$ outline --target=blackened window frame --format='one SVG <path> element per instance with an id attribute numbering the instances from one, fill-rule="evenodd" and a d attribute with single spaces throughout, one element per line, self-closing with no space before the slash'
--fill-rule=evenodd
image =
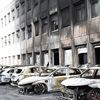
<path id="1" fill-rule="evenodd" d="M 27 25 L 28 39 L 30 39 L 32 36 L 32 25 L 30 24 L 31 25 Z"/>
<path id="2" fill-rule="evenodd" d="M 61 12 L 62 24 L 62 28 L 70 26 L 70 7 L 68 6 L 66 7 L 62 9 L 61 8 Z M 65 17 L 68 17 L 66 18 L 62 18 L 65 16 L 63 14 L 65 14 L 66 11 L 66 13 Z"/>
<path id="3" fill-rule="evenodd" d="M 80 0 L 80 1 L 73 4 L 73 9 L 74 13 L 73 11 L 73 16 L 75 16 L 74 21 L 75 24 L 82 22 L 84 22 L 86 19 L 86 11 L 85 4 L 85 0 L 81 1 L 83 0 Z M 81 14 L 80 16 L 78 15 L 79 13 L 78 14 L 79 10 Z M 79 17 L 80 17 L 80 18 L 79 19 Z"/>
<path id="4" fill-rule="evenodd" d="M 42 34 L 49 32 L 48 31 L 48 20 L 46 16 L 45 18 L 43 18 L 41 19 L 42 23 Z"/>
<path id="5" fill-rule="evenodd" d="M 39 21 L 35 21 L 37 22 L 34 22 L 35 28 L 35 36 L 39 36 Z"/>
<path id="6" fill-rule="evenodd" d="M 58 12 L 55 13 L 51 15 L 50 16 L 50 21 L 51 31 L 53 32 L 57 30 L 58 30 L 59 24 L 58 26 Z M 54 20 L 54 17 L 57 17 L 57 19 Z"/>

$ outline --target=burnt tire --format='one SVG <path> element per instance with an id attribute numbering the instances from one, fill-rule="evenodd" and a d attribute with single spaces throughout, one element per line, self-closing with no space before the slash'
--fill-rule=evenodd
<path id="1" fill-rule="evenodd" d="M 47 86 L 45 84 L 39 83 L 35 85 L 34 88 L 34 93 L 37 94 L 42 94 L 46 92 L 47 90 Z"/>
<path id="2" fill-rule="evenodd" d="M 87 100 L 100 100 L 100 89 L 92 89 L 92 91 L 91 89 L 87 95 Z"/>
<path id="3" fill-rule="evenodd" d="M 70 89 L 67 89 L 66 89 L 64 94 L 63 92 L 63 97 L 67 100 L 77 100 L 77 92 L 74 90 Z"/>

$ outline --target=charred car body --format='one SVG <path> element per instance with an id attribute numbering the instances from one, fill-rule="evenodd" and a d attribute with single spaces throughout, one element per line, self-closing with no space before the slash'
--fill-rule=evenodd
<path id="1" fill-rule="evenodd" d="M 61 98 L 63 98 L 69 100 L 100 100 L 100 67 L 92 67 L 90 68 L 89 68 L 81 74 L 80 78 L 75 78 L 67 79 L 61 82 L 61 83 L 64 87 L 64 89 L 62 89 L 62 94 Z"/>
<path id="2" fill-rule="evenodd" d="M 2 69 L 2 71 L 0 73 L 0 81 L 1 85 L 3 83 L 10 83 L 11 81 L 11 77 L 14 71 L 14 69 L 12 68 L 4 68 L 6 69 Z"/>
<path id="3" fill-rule="evenodd" d="M 68 68 L 64 67 L 56 68 L 51 67 L 46 69 L 45 68 L 44 72 L 41 73 L 40 76 L 34 76 L 26 78 L 19 82 L 18 85 L 19 88 L 21 93 L 26 93 L 33 92 L 37 94 L 41 94 L 48 91 L 48 92 L 53 91 L 58 91 L 60 87 L 61 89 L 62 87 L 61 82 L 65 79 L 70 77 L 74 77 L 76 76 L 76 77 L 80 75 L 81 74 L 80 70 L 79 70 L 75 68 Z"/>
<path id="4" fill-rule="evenodd" d="M 11 82 L 11 85 L 15 86 L 19 83 L 18 82 L 25 78 L 30 76 L 34 76 L 39 75 L 39 71 L 40 72 L 44 69 L 46 68 L 42 66 L 26 66 L 24 67 L 20 67 L 16 68 L 16 69 L 12 75 L 11 80 L 12 84 Z"/>

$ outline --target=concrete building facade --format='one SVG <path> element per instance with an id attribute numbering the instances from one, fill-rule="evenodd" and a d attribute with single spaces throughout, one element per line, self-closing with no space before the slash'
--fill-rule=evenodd
<path id="1" fill-rule="evenodd" d="M 15 0 L 3 10 L 0 14 L 1 23 L 0 34 L 1 43 L 0 48 L 0 63 L 6 65 L 33 65 L 37 64 L 46 66 L 49 62 L 49 66 L 58 65 L 70 65 L 75 67 L 76 66 L 84 66 L 88 64 L 92 66 L 100 64 L 100 30 L 99 26 L 100 18 L 100 0 Z"/>

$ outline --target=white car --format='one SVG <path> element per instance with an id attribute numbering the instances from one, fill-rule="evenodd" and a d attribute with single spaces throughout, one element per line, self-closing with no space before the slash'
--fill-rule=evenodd
<path id="1" fill-rule="evenodd" d="M 18 83 L 18 85 L 20 92 L 25 93 L 29 93 L 30 91 L 35 93 L 37 94 L 41 94 L 47 91 L 49 92 L 52 91 L 59 91 L 59 88 L 62 88 L 61 82 L 65 79 L 68 78 L 73 77 L 77 76 L 76 77 L 81 74 L 80 70 L 76 68 L 70 68 L 62 67 L 56 68 L 50 67 L 46 69 L 45 69 L 43 73 L 42 72 L 40 76 L 34 76 L 26 78 L 22 80 Z"/>
<path id="2" fill-rule="evenodd" d="M 83 72 L 79 78 L 75 78 L 67 79 L 61 82 L 61 83 L 64 87 L 63 91 L 62 92 L 63 96 L 61 97 L 69 100 L 100 100 L 100 67 L 89 67 L 91 68 L 87 68 L 87 70 Z"/>
<path id="3" fill-rule="evenodd" d="M 3 69 L 1 72 L 0 77 L 0 83 L 10 83 L 11 82 L 11 78 L 12 74 L 14 71 L 14 69 L 12 68 L 5 68 L 7 69 Z"/>

